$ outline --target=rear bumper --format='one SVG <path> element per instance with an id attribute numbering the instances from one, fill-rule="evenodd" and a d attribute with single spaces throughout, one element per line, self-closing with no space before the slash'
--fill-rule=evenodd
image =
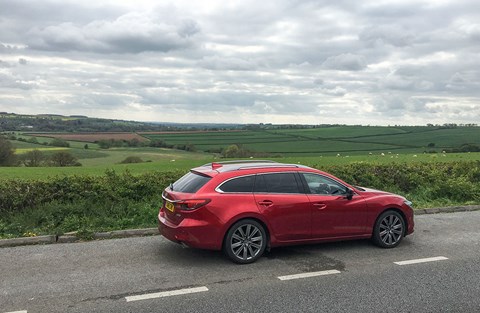
<path id="1" fill-rule="evenodd" d="M 160 212 L 158 216 L 158 227 L 160 234 L 169 240 L 178 243 L 183 243 L 190 247 L 195 248 L 215 250 L 220 250 L 222 246 L 222 238 L 219 229 L 214 225 L 212 225 L 204 221 L 195 220 L 186 218 L 180 222 L 180 224 L 176 225 L 168 221 L 164 216 L 163 212 Z"/>

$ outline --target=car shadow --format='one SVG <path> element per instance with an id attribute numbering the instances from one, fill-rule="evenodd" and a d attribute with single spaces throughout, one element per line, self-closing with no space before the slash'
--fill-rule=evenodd
<path id="1" fill-rule="evenodd" d="M 179 266 L 195 267 L 202 266 L 205 264 L 214 265 L 220 265 L 231 264 L 231 262 L 225 257 L 221 251 L 207 250 L 184 247 L 179 244 L 171 243 L 157 247 L 155 253 L 159 261 L 164 264 Z"/>
<path id="2" fill-rule="evenodd" d="M 351 241 L 346 241 L 326 243 L 280 247 L 274 248 L 265 254 L 265 258 L 268 260 L 275 260 L 283 262 L 298 270 L 307 272 L 312 271 L 318 271 L 334 269 L 341 271 L 345 269 L 345 264 L 340 260 L 327 256 L 328 253 L 333 251 L 344 250 L 346 253 L 349 250 L 367 249 L 374 248 L 368 240 L 355 240 Z"/>
<path id="3" fill-rule="evenodd" d="M 287 266 L 302 272 L 336 269 L 341 271 L 345 269 L 345 264 L 340 260 L 330 256 L 339 251 L 346 254 L 352 253 L 360 256 L 367 254 L 384 253 L 384 249 L 377 248 L 370 240 L 357 240 L 343 241 L 303 245 L 298 245 L 277 247 L 265 252 L 264 256 L 254 263 L 246 266 L 262 268 L 272 266 Z M 177 244 L 172 243 L 157 247 L 155 251 L 155 257 L 159 263 L 169 266 L 196 268 L 202 269 L 206 266 L 211 267 L 222 267 L 239 266 L 227 258 L 221 251 L 206 250 L 191 248 L 185 248 Z M 405 239 L 396 250 L 407 248 L 411 245 L 409 238 Z"/>

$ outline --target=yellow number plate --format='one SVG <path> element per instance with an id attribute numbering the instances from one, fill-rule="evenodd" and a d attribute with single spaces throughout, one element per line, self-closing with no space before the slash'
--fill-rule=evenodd
<path id="1" fill-rule="evenodd" d="M 172 212 L 174 212 L 174 208 L 175 208 L 173 203 L 166 201 L 165 206 L 165 208 Z"/>

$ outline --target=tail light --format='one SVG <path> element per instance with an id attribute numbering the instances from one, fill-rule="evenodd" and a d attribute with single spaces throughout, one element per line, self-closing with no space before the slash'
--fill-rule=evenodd
<path id="1" fill-rule="evenodd" d="M 174 203 L 175 207 L 175 209 L 179 210 L 188 211 L 194 210 L 206 205 L 207 204 L 212 200 L 210 199 L 190 199 L 186 200 L 178 200 Z"/>

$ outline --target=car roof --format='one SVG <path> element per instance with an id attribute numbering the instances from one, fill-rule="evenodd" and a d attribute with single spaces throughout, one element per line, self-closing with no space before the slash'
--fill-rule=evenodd
<path id="1" fill-rule="evenodd" d="M 197 172 L 211 176 L 215 176 L 221 173 L 244 170 L 261 169 L 275 169 L 294 168 L 298 168 L 311 169 L 311 168 L 303 165 L 297 164 L 291 164 L 281 163 L 273 161 L 267 160 L 236 160 L 232 161 L 215 162 L 208 163 L 196 168 L 192 169 L 192 171 Z"/>

